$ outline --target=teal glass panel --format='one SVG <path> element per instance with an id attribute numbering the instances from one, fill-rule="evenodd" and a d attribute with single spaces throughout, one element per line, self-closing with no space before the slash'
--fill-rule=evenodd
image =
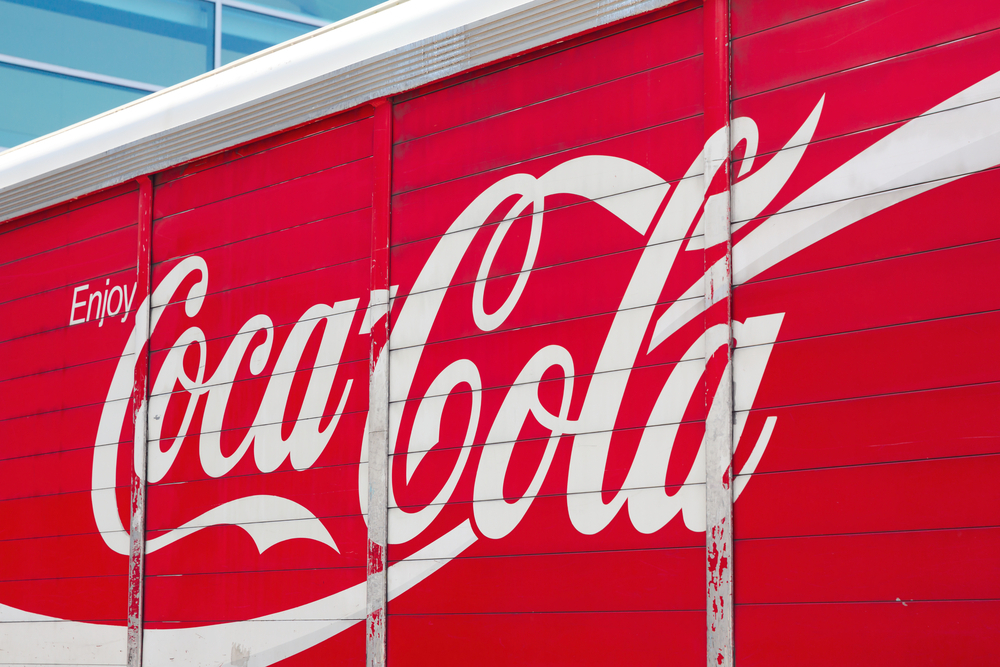
<path id="1" fill-rule="evenodd" d="M 0 53 L 81 70 L 157 85 L 169 86 L 212 69 L 214 56 L 214 3 L 199 0 L 0 0 Z"/>
<path id="2" fill-rule="evenodd" d="M 224 6 L 222 18 L 222 65 L 280 43 L 317 29 L 313 26 L 294 22 Z"/>
<path id="3" fill-rule="evenodd" d="M 254 0 L 253 4 L 264 6 L 290 13 L 299 14 L 332 22 L 351 16 L 371 7 L 380 4 L 386 0 L 373 1 L 369 0 Z"/>
<path id="4" fill-rule="evenodd" d="M 116 86 L 88 81 L 4 64 L 0 64 L 0 88 L 5 103 L 0 104 L 0 147 L 9 148 L 140 98 L 148 93 Z"/>

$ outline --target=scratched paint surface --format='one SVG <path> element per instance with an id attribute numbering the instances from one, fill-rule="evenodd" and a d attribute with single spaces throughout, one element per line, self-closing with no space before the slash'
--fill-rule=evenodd
<path id="1" fill-rule="evenodd" d="M 993 273 L 1000 251 L 994 192 L 1000 187 L 998 19 L 987 1 L 944 13 L 913 0 L 783 3 L 734 1 L 732 164 L 734 442 L 734 553 L 706 549 L 705 426 L 727 372 L 726 353 L 715 342 L 729 303 L 706 304 L 704 275 L 725 256 L 704 240 L 703 214 L 724 182 L 705 170 L 703 19 L 699 3 L 686 3 L 394 99 L 388 285 L 372 281 L 372 204 L 376 181 L 373 111 L 367 106 L 158 174 L 154 180 L 144 652 L 146 664 L 364 664 L 367 567 L 387 557 L 389 664 L 707 664 L 708 571 L 733 573 L 737 664 L 891 664 L 996 662 L 999 581 L 987 564 L 998 543 L 1000 321 Z M 137 192 L 125 185 L 0 227 L 0 663 L 124 664 L 131 415 Z M 367 434 L 372 350 L 368 306 L 375 285 L 390 293 L 389 379 L 388 548 L 369 547 Z"/>

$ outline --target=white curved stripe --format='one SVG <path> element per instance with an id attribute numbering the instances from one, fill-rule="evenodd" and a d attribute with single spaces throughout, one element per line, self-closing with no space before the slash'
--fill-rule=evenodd
<path id="1" fill-rule="evenodd" d="M 126 661 L 126 649 L 127 631 L 125 625 L 116 626 L 68 621 L 24 611 L 0 604 L 0 665 L 30 664 L 124 665 Z"/>
<path id="2" fill-rule="evenodd" d="M 361 583 L 327 597 L 296 608 L 252 620 L 195 628 L 145 630 L 144 655 L 154 663 L 195 667 L 207 664 L 227 664 L 232 658 L 233 645 L 237 645 L 250 654 L 246 667 L 263 667 L 301 652 L 331 637 L 364 620 L 366 613 L 366 582 Z M 389 574 L 392 581 L 388 593 L 389 599 L 396 597 L 436 572 L 446 561 L 458 556 L 477 540 L 469 522 L 466 521 L 427 547 L 389 568 Z"/>
<path id="3" fill-rule="evenodd" d="M 956 95 L 960 99 L 987 99 L 982 102 L 940 113 L 929 112 L 911 121 L 863 151 L 814 185 L 750 233 L 733 248 L 734 283 L 742 283 L 814 243 L 884 208 L 946 183 L 952 178 L 1000 165 L 1000 99 L 989 99 L 1000 95 L 1000 75 L 1000 71 Z M 886 196 L 876 199 L 858 199 L 884 191 Z M 953 106 L 953 98 L 938 106 Z M 840 204 L 819 206 L 831 202 Z"/>
<path id="4" fill-rule="evenodd" d="M 236 657 L 235 648 L 250 655 L 245 667 L 264 667 L 301 652 L 351 627 L 365 618 L 366 583 L 362 582 L 325 598 L 285 611 L 251 620 L 190 628 L 166 629 L 145 629 L 143 664 L 195 667 L 211 664 L 228 666 Z M 126 627 L 61 620 L 0 605 L 0 665 L 37 662 L 69 664 L 125 664 Z M 430 545 L 389 568 L 389 600 L 402 594 L 434 573 L 447 562 L 462 553 L 477 540 L 468 520 Z"/>
<path id="5" fill-rule="evenodd" d="M 966 89 L 893 132 L 863 151 L 817 183 L 734 245 L 732 253 L 734 284 L 743 283 L 787 258 L 836 232 L 889 207 L 973 172 L 1000 165 L 1000 98 L 1000 78 L 998 72 Z M 706 304 L 679 302 L 672 305 L 657 321 L 650 350 L 703 312 Z M 955 109 L 958 104 L 973 105 Z M 952 109 L 945 113 L 937 113 L 942 109 Z"/>

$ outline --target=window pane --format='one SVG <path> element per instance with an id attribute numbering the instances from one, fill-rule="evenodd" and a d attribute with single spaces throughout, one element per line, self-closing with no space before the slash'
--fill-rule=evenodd
<path id="1" fill-rule="evenodd" d="M 213 43 L 214 3 L 199 0 L 42 0 L 0 0 L 0 53 L 131 80 L 167 86 L 206 72 L 213 67 Z"/>
<path id="2" fill-rule="evenodd" d="M 260 5 L 287 12 L 300 14 L 333 22 L 353 15 L 371 7 L 381 4 L 385 0 L 254 0 L 253 4 Z"/>
<path id="3" fill-rule="evenodd" d="M 222 29 L 222 64 L 227 64 L 235 60 L 296 37 L 316 29 L 316 27 L 223 6 Z"/>
<path id="4" fill-rule="evenodd" d="M 0 64 L 0 88 L 3 92 L 4 103 L 0 105 L 0 146 L 8 148 L 54 131 L 144 96 L 145 92 L 2 64 Z"/>

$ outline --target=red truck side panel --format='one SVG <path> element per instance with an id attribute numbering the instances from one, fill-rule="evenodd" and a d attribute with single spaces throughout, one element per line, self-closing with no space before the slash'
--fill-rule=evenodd
<path id="1" fill-rule="evenodd" d="M 995 557 L 1000 538 L 1000 297 L 993 285 L 1000 244 L 994 193 L 1000 186 L 1000 13 L 986 0 L 951 7 L 917 0 L 730 0 L 731 44 L 712 43 L 713 6 L 682 2 L 157 173 L 152 178 L 151 258 L 138 267 L 139 188 L 133 182 L 3 224 L 0 237 L 0 664 L 126 665 L 127 601 L 142 591 L 142 663 L 153 665 L 373 665 L 384 646 L 387 665 L 727 665 L 706 640 L 719 618 L 733 618 L 735 665 L 954 664 L 998 662 L 1000 615 Z M 129 579 L 130 493 L 136 473 L 146 480 L 144 577 Z M 706 549 L 721 528 L 712 483 L 731 493 L 733 553 Z M 707 454 L 716 424 L 732 418 L 734 455 L 715 468 Z M 132 386 L 147 312 L 149 388 Z M 137 469 L 132 443 L 148 435 L 145 469 Z M 149 300 L 136 285 L 139 267 L 152 275 Z M 731 597 L 708 576 L 733 572 Z M 719 74 L 731 52 L 731 98 Z M 716 130 L 728 121 L 731 159 Z M 730 241 L 709 224 L 729 218 Z"/>

